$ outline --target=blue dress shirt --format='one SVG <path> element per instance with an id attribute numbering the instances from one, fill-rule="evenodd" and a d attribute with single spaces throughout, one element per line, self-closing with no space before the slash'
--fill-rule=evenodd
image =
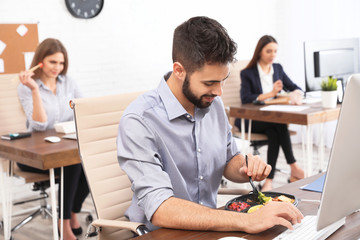
<path id="1" fill-rule="evenodd" d="M 215 209 L 218 189 L 226 164 L 239 152 L 232 137 L 231 129 L 220 97 L 216 97 L 211 106 L 203 109 L 195 108 L 195 113 L 192 117 L 178 101 L 167 85 L 166 80 L 170 73 L 161 80 L 157 89 L 145 93 L 128 106 L 123 115 L 120 122 L 117 141 L 118 149 L 118 159 L 121 167 L 129 176 L 134 194 L 131 205 L 126 214 L 131 221 L 141 222 L 146 224 L 151 231 L 157 228 L 150 223 L 152 215 L 163 202 L 172 196 L 201 204 Z"/>
<path id="2" fill-rule="evenodd" d="M 73 120 L 73 111 L 70 107 L 69 102 L 71 99 L 78 98 L 82 97 L 82 94 L 78 86 L 75 81 L 67 76 L 63 75 L 59 75 L 57 79 L 56 86 L 56 95 L 39 79 L 35 80 L 38 85 L 43 105 L 47 115 L 47 122 L 40 122 L 32 120 L 33 108 L 33 101 L 31 89 L 26 86 L 22 84 L 19 84 L 18 89 L 18 96 L 23 108 L 26 115 L 27 120 L 26 125 L 29 131 L 44 131 L 48 129 L 54 128 L 54 124 L 58 122 L 62 122 L 69 121 Z"/>

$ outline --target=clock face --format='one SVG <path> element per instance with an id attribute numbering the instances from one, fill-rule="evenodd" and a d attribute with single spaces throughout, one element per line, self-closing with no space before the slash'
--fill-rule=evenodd
<path id="1" fill-rule="evenodd" d="M 69 11 L 74 17 L 87 19 L 88 18 L 92 18 L 98 15 L 101 11 L 103 7 L 104 1 L 105 0 L 65 0 L 67 8 Z"/>

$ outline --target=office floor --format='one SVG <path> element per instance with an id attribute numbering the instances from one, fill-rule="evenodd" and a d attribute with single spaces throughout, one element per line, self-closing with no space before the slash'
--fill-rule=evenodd
<path id="1" fill-rule="evenodd" d="M 26 240 L 30 239 L 45 240 L 52 239 L 52 223 L 51 218 L 43 219 L 39 216 L 12 234 L 14 240 Z M 273 182 L 274 187 L 278 187 L 287 184 L 290 169 L 286 162 L 282 151 L 280 151 L 280 157 L 278 161 L 277 168 L 282 170 L 282 172 L 277 172 Z M 31 194 L 30 186 L 19 183 L 17 188 L 13 190 L 15 192 L 14 196 L 15 200 L 29 197 L 29 191 Z M 293 147 L 294 153 L 296 158 L 302 167 L 302 149 L 301 144 L 295 144 Z M 246 183 L 242 184 L 238 184 L 227 181 L 225 187 L 232 188 L 245 188 L 250 190 L 250 184 Z M 222 206 L 226 204 L 226 202 L 237 196 L 229 195 L 218 196 L 218 206 Z M 24 205 L 14 207 L 12 212 L 22 211 L 20 210 L 33 207 L 37 207 L 38 202 L 31 203 L 28 203 Z M 80 214 L 79 219 L 85 233 L 87 228 L 86 219 L 87 214 Z M 83 207 L 90 210 L 94 210 L 94 209 L 90 195 L 86 200 Z M 266 155 L 267 147 L 265 146 L 260 149 L 261 157 L 264 159 Z M 314 165 L 315 167 L 318 161 L 317 156 L 317 149 L 314 145 Z M 325 148 L 325 161 L 327 165 L 330 149 Z M 15 217 L 12 222 L 12 226 L 21 221 L 22 217 Z M 3 232 L 4 231 L 0 230 L 0 240 L 4 239 Z M 79 239 L 85 239 L 84 233 Z M 37 196 L 38 192 L 34 192 L 33 196 Z M 2 216 L 2 208 L 0 208 L 0 216 Z M 97 217 L 93 213 L 94 218 Z"/>

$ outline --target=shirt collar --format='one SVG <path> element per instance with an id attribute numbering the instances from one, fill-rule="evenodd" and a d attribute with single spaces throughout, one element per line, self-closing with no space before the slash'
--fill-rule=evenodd
<path id="1" fill-rule="evenodd" d="M 259 74 L 260 77 L 268 76 L 272 76 L 274 73 L 273 65 L 271 64 L 270 68 L 270 72 L 267 74 L 264 73 L 258 61 L 257 63 L 257 67 Z"/>
<path id="2" fill-rule="evenodd" d="M 172 72 L 167 72 L 169 73 L 165 74 L 160 83 L 157 89 L 160 97 L 163 103 L 168 116 L 169 120 L 172 120 L 181 116 L 185 116 L 189 114 L 174 95 L 170 89 L 166 82 L 169 77 L 170 77 L 171 73 Z M 200 119 L 204 117 L 206 113 L 211 109 L 209 108 L 199 108 L 195 107 L 195 115 L 197 119 Z"/>
<path id="3" fill-rule="evenodd" d="M 63 83 L 65 80 L 65 76 L 63 75 L 59 75 L 57 78 L 57 84 L 59 83 Z M 41 78 L 39 78 L 35 80 L 39 87 L 42 87 L 48 89 L 40 79 Z"/>

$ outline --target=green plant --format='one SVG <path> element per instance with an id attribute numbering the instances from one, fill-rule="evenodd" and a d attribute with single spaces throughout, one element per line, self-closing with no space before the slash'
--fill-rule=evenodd
<path id="1" fill-rule="evenodd" d="M 333 76 L 329 76 L 327 80 L 323 80 L 321 84 L 321 87 L 322 91 L 336 91 L 337 89 L 337 79 L 332 77 Z"/>

